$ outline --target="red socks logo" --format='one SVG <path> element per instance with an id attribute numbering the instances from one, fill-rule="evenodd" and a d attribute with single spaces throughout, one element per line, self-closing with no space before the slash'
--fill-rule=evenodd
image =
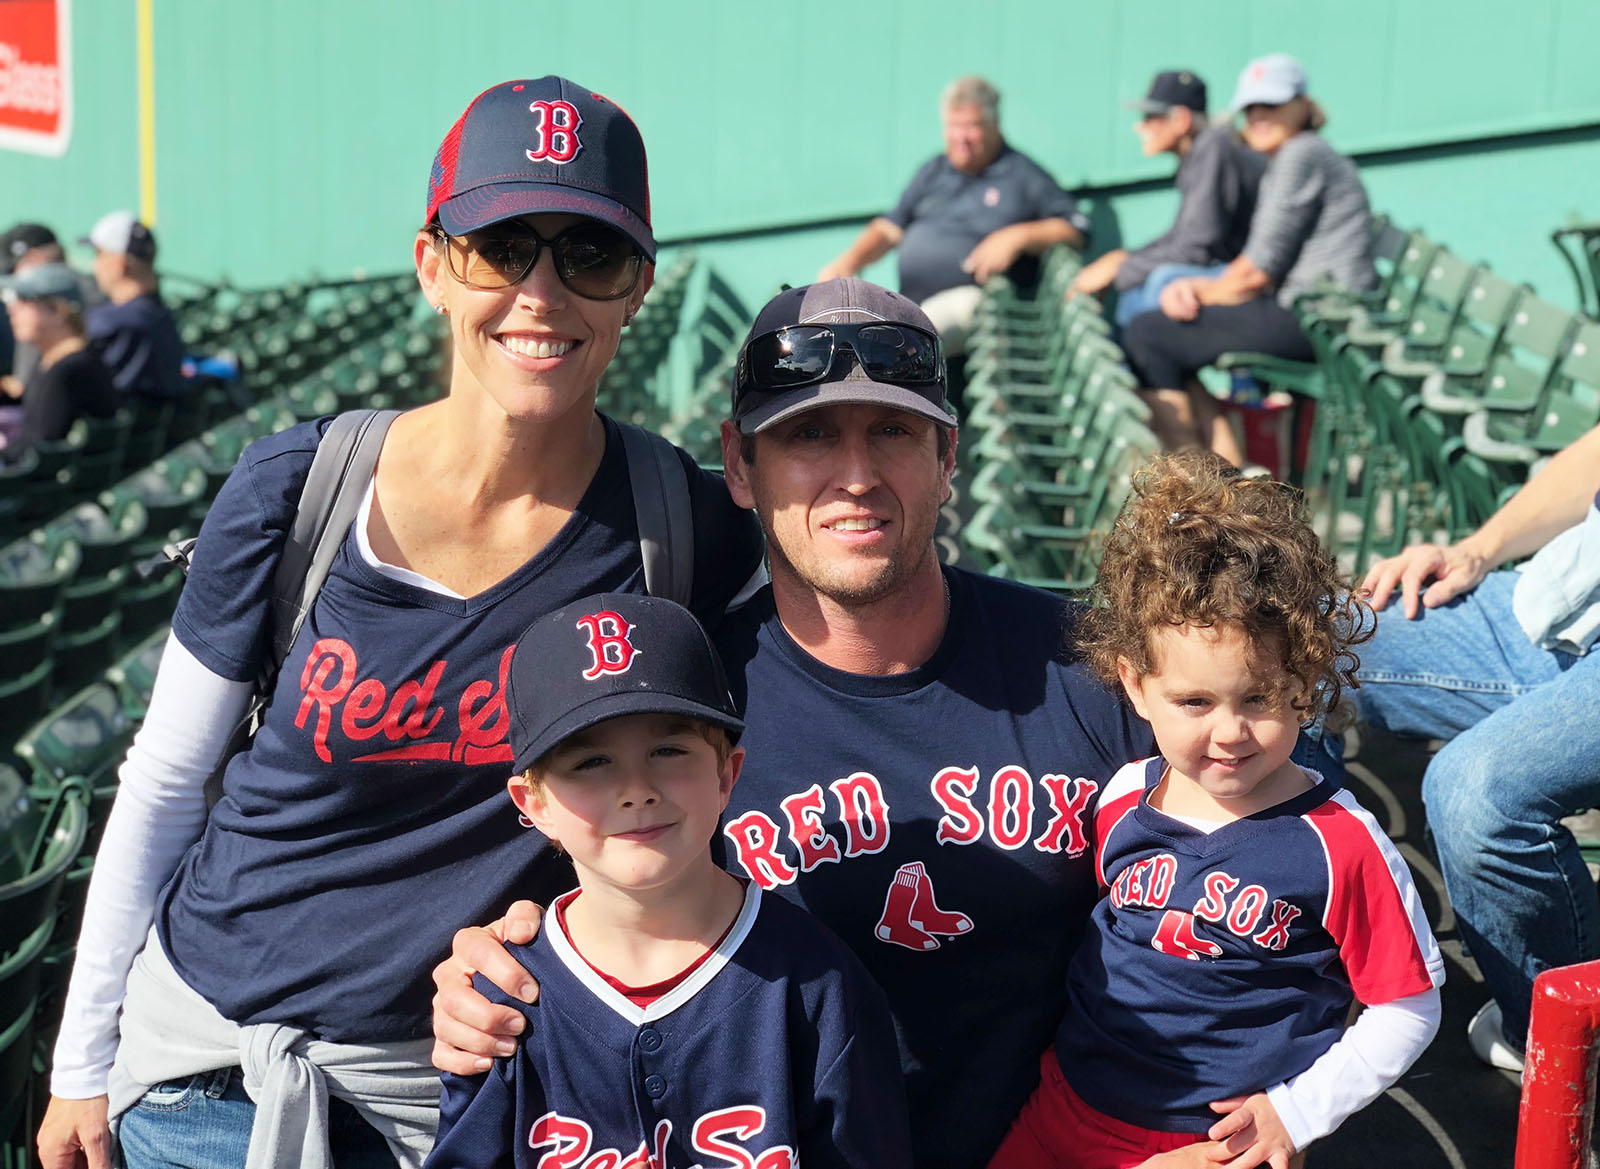
<path id="1" fill-rule="evenodd" d="M 877 937 L 881 940 L 917 951 L 929 951 L 939 948 L 941 944 L 935 935 L 956 936 L 970 932 L 974 925 L 965 914 L 944 911 L 937 903 L 930 879 L 922 862 L 912 862 L 901 866 L 889 888 L 883 913 L 875 929 Z"/>

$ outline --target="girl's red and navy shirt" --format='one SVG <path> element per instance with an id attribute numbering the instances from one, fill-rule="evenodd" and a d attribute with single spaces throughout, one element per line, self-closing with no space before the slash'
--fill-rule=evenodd
<path id="1" fill-rule="evenodd" d="M 516 896 L 547 900 L 572 885 L 571 867 L 537 831 L 523 828 L 505 790 L 510 760 L 505 685 L 512 647 L 530 623 L 554 608 L 600 590 L 645 591 L 634 506 L 620 434 L 608 420 L 605 457 L 570 519 L 545 548 L 495 586 L 462 600 L 384 576 L 362 558 L 352 528 L 277 678 L 265 721 L 248 750 L 232 759 L 203 836 L 187 853 L 156 908 L 158 933 L 176 971 L 231 1021 L 291 1023 L 335 1043 L 427 1036 L 432 970 L 460 926 L 494 919 Z M 295 426 L 249 447 L 206 517 L 173 624 L 175 636 L 208 669 L 231 680 L 252 680 L 269 648 L 273 577 L 325 420 Z M 760 562 L 760 532 L 752 516 L 734 506 L 723 483 L 682 454 L 695 515 L 695 613 L 712 626 Z"/>
<path id="2" fill-rule="evenodd" d="M 542 987 L 537 1004 L 521 1004 L 478 975 L 474 983 L 488 998 L 519 1010 L 528 1022 L 517 1051 L 477 1077 L 444 1076 L 439 1135 L 425 1169 L 533 1169 L 540 1165 L 610 1166 L 616 1169 L 689 1169 L 693 1166 L 805 1167 L 911 1169 L 910 1138 L 894 1037 L 883 995 L 848 948 L 809 915 L 751 882 L 734 925 L 715 950 L 667 993 L 646 1006 L 636 1005 L 580 957 L 555 916 L 528 946 L 508 947 Z"/>
<path id="3" fill-rule="evenodd" d="M 1057 1033 L 1056 1056 L 1073 1091 L 1099 1112 L 1140 1127 L 1171 1132 L 1206 1132 L 1218 1119 L 1209 1102 L 1268 1089 L 1305 1070 L 1340 1038 L 1353 999 L 1371 1006 L 1425 992 L 1445 979 L 1442 959 L 1406 864 L 1372 816 L 1347 791 L 1313 773 L 1315 787 L 1285 802 L 1207 833 L 1166 816 L 1147 802 L 1166 765 L 1159 756 L 1124 766 L 1097 798 L 1093 819 L 1097 871 L 1106 890 L 1069 973 L 1070 1004 Z"/>

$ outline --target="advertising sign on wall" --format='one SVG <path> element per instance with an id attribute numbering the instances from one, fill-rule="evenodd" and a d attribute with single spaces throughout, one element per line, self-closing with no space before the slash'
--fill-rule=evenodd
<path id="1" fill-rule="evenodd" d="M 58 157 L 66 151 L 71 133 L 70 0 L 0 0 L 0 148 Z"/>

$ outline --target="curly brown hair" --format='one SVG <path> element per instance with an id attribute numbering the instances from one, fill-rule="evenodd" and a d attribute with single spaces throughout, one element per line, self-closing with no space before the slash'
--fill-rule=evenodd
<path id="1" fill-rule="evenodd" d="M 1238 626 L 1253 645 L 1280 653 L 1284 670 L 1301 684 L 1295 704 L 1307 721 L 1338 707 L 1343 687 L 1354 687 L 1359 660 L 1351 648 L 1370 639 L 1375 622 L 1369 605 L 1352 591 L 1308 524 L 1300 495 L 1281 484 L 1245 478 L 1221 459 L 1204 451 L 1156 456 L 1134 475 L 1133 490 L 1106 542 L 1093 595 L 1094 607 L 1084 614 L 1075 635 L 1078 649 L 1107 683 L 1117 684 L 1119 660 L 1125 660 L 1140 676 L 1153 672 L 1150 633 L 1163 625 Z"/>

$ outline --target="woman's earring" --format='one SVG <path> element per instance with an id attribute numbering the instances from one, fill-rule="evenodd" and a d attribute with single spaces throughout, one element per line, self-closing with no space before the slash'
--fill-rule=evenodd
<path id="1" fill-rule="evenodd" d="M 446 314 L 448 310 L 443 303 L 437 303 L 432 306 L 436 314 L 442 315 Z"/>

